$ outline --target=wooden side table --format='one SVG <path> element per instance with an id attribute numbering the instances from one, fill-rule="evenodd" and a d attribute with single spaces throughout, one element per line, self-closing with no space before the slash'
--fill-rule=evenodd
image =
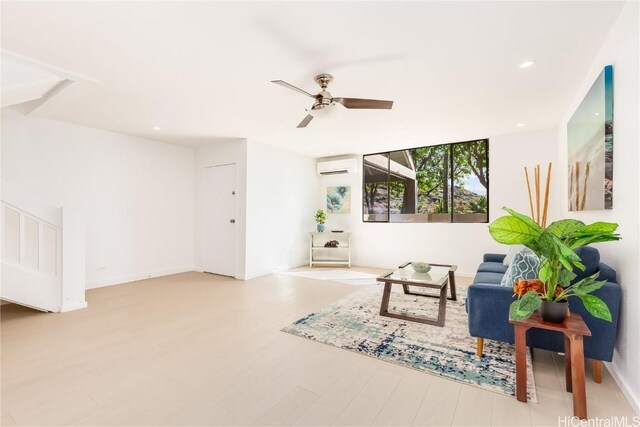
<path id="1" fill-rule="evenodd" d="M 572 312 L 563 323 L 552 323 L 544 321 L 537 311 L 530 318 L 520 321 L 509 320 L 514 325 L 516 357 L 516 389 L 517 399 L 522 402 L 527 402 L 526 340 L 526 331 L 531 328 L 537 328 L 560 332 L 564 334 L 566 391 L 573 393 L 573 414 L 581 419 L 587 419 L 587 414 L 583 341 L 583 336 L 591 336 L 591 332 L 580 315 Z"/>

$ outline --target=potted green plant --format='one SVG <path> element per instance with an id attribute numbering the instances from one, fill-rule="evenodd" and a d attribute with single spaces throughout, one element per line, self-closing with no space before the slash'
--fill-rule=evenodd
<path id="1" fill-rule="evenodd" d="M 319 209 L 315 214 L 315 220 L 317 224 L 317 228 L 318 232 L 324 232 L 325 228 L 326 216 L 325 212 L 321 209 Z"/>
<path id="2" fill-rule="evenodd" d="M 539 309 L 544 320 L 558 322 L 563 322 L 567 312 L 567 301 L 569 297 L 576 297 L 581 299 L 587 311 L 593 316 L 611 322 L 611 315 L 606 303 L 592 293 L 601 287 L 607 281 L 596 281 L 599 272 L 572 284 L 577 275 L 572 271 L 576 268 L 584 271 L 585 268 L 575 250 L 588 244 L 619 240 L 620 236 L 616 232 L 619 224 L 603 222 L 597 222 L 587 225 L 579 220 L 567 219 L 554 222 L 544 229 L 531 218 L 507 208 L 502 208 L 510 214 L 497 219 L 489 225 L 489 231 L 494 240 L 500 243 L 510 245 L 524 245 L 533 251 L 541 260 L 537 280 L 520 280 L 514 287 L 514 292 L 519 298 L 510 305 L 510 317 L 515 320 L 526 319 Z"/>

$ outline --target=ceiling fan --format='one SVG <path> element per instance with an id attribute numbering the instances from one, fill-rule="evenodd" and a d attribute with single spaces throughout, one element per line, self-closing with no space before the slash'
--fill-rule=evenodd
<path id="1" fill-rule="evenodd" d="M 305 128 L 314 117 L 313 113 L 336 104 L 340 104 L 349 109 L 391 109 L 393 105 L 393 101 L 354 98 L 334 97 L 326 90 L 329 84 L 333 80 L 333 76 L 329 74 L 319 74 L 314 79 L 316 83 L 320 85 L 321 90 L 318 94 L 314 95 L 303 90 L 282 80 L 274 80 L 271 82 L 296 91 L 302 94 L 315 99 L 314 103 L 310 110 L 306 110 L 310 113 L 300 122 L 297 128 Z"/>

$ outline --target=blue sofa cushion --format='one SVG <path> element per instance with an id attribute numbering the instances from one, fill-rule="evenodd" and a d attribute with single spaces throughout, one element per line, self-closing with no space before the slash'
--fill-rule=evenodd
<path id="1" fill-rule="evenodd" d="M 503 254 L 487 253 L 488 254 L 484 254 L 483 259 L 484 262 L 492 262 L 503 263 L 504 260 L 506 256 L 507 255 Z"/>
<path id="2" fill-rule="evenodd" d="M 594 274 L 598 269 L 600 261 L 600 255 L 598 250 L 592 247 L 587 246 L 579 248 L 574 252 L 581 258 L 585 268 L 584 272 L 577 268 L 574 268 L 574 273 L 578 276 L 573 280 L 576 282 Z"/>
<path id="3" fill-rule="evenodd" d="M 505 266 L 500 262 L 482 262 L 476 271 L 481 272 L 487 272 L 505 274 L 508 268 L 509 267 Z"/>
<path id="4" fill-rule="evenodd" d="M 600 273 L 598 277 L 598 280 L 607 280 L 605 281 L 617 283 L 617 276 L 616 272 L 613 268 L 606 264 L 601 262 L 598 268 Z"/>
<path id="5" fill-rule="evenodd" d="M 482 283 L 483 284 L 497 285 L 499 286 L 503 276 L 504 275 L 500 273 L 486 272 L 478 272 L 474 279 L 474 284 Z"/>

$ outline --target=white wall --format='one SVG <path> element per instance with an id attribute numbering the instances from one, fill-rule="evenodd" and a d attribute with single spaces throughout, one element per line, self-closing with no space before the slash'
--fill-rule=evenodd
<path id="1" fill-rule="evenodd" d="M 88 288 L 108 285 L 181 271 L 202 270 L 202 172 L 206 166 L 235 163 L 238 171 L 237 241 L 236 254 L 238 279 L 245 279 L 308 263 L 308 232 L 312 230 L 318 184 L 314 158 L 242 139 L 221 140 L 204 147 L 192 149 L 50 120 L 25 117 L 13 111 L 2 111 L 2 179 L 18 183 L 27 190 L 44 197 L 51 205 L 72 207 L 86 221 L 86 282 Z M 253 210 L 247 217 L 247 206 Z"/>
<path id="2" fill-rule="evenodd" d="M 193 269 L 194 247 L 193 238 L 194 218 L 194 153 L 192 149 L 56 121 L 26 117 L 12 111 L 2 110 L 2 179 L 19 185 L 43 198 L 53 205 L 73 208 L 86 224 L 86 286 L 91 288 Z"/>
<path id="3" fill-rule="evenodd" d="M 229 139 L 215 142 L 208 146 L 196 148 L 195 185 L 195 236 L 194 240 L 195 264 L 197 270 L 203 271 L 203 249 L 202 230 L 203 224 L 202 220 L 203 210 L 202 198 L 203 186 L 203 172 L 206 167 L 236 163 L 237 181 L 236 197 L 237 202 L 236 229 L 236 278 L 245 279 L 246 263 L 246 225 L 247 145 L 246 139 Z M 221 245 L 219 250 L 224 251 L 229 249 Z"/>
<path id="4" fill-rule="evenodd" d="M 326 209 L 326 186 L 350 185 L 352 189 L 352 214 L 328 214 L 327 229 L 337 228 L 352 232 L 352 260 L 355 265 L 390 268 L 410 260 L 421 260 L 437 263 L 457 264 L 460 275 L 473 276 L 485 252 L 494 251 L 505 253 L 506 249 L 492 240 L 488 232 L 487 224 L 390 223 L 363 223 L 362 218 L 362 159 L 359 155 L 359 175 L 322 176 L 318 202 L 320 208 Z M 546 164 L 551 161 L 557 169 L 557 130 L 550 130 L 490 137 L 490 186 L 489 199 L 491 220 L 503 215 L 501 208 L 506 206 L 524 213 L 529 213 L 529 207 L 523 170 L 524 166 L 532 167 L 539 163 L 546 172 Z M 552 179 L 549 214 L 549 220 L 557 219 L 558 205 L 552 202 L 557 199 L 558 178 Z"/>
<path id="5" fill-rule="evenodd" d="M 309 232 L 314 230 L 314 214 L 317 209 L 317 199 L 319 178 L 315 171 L 315 159 L 299 154 L 249 140 L 247 156 L 247 264 L 246 277 L 250 278 L 302 265 L 308 263 L 308 252 Z"/>
<path id="6" fill-rule="evenodd" d="M 244 139 L 230 139 L 216 142 L 208 146 L 196 149 L 195 256 L 195 268 L 202 271 L 202 173 L 205 167 L 233 163 L 237 164 L 237 242 L 236 253 L 237 269 L 235 277 L 239 279 L 248 279 L 308 263 L 308 232 L 313 230 L 313 217 L 316 207 L 316 195 L 318 191 L 318 177 L 315 172 L 315 160 L 303 155 Z M 221 251 L 228 248 L 220 247 Z"/>
<path id="7" fill-rule="evenodd" d="M 616 268 L 623 291 L 622 306 L 617 346 L 611 369 L 637 412 L 640 407 L 640 317 L 638 308 L 640 303 L 640 229 L 638 224 L 640 220 L 639 190 L 640 186 L 639 121 L 640 113 L 639 102 L 639 6 L 638 2 L 628 2 L 625 6 L 598 54 L 579 91 L 576 95 L 559 129 L 559 159 L 562 166 L 561 191 L 562 215 L 576 218 L 586 222 L 601 221 L 618 222 L 623 240 L 599 245 L 602 260 Z M 569 212 L 567 197 L 567 143 L 566 124 L 605 65 L 613 65 L 614 103 L 614 175 L 613 210 Z"/>

